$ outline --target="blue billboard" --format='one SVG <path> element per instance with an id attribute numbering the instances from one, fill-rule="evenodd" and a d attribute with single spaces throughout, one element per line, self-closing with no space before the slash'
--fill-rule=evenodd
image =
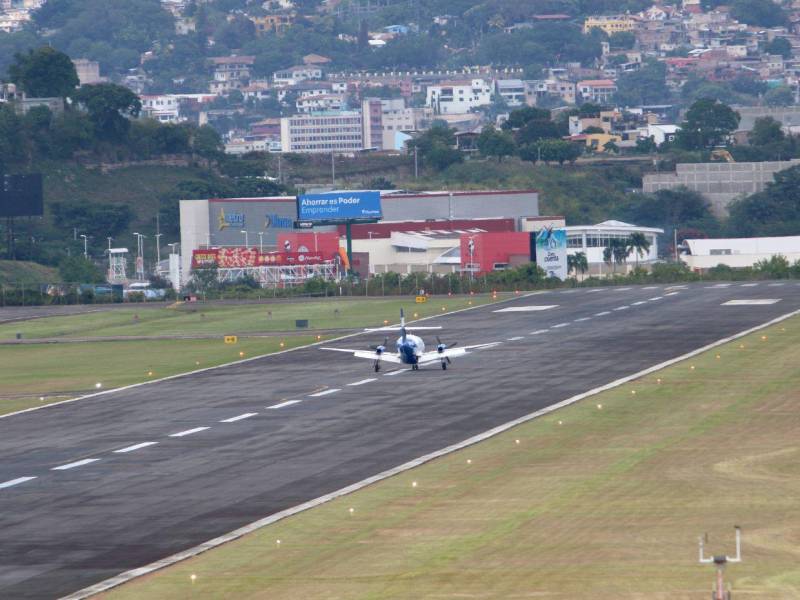
<path id="1" fill-rule="evenodd" d="M 374 221 L 382 219 L 380 192 L 375 191 L 334 192 L 302 195 L 297 197 L 297 221 L 318 222 Z"/>

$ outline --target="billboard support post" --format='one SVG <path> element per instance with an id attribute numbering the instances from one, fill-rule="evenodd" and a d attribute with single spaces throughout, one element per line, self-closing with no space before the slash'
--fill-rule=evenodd
<path id="1" fill-rule="evenodd" d="M 346 249 L 349 266 L 347 274 L 350 277 L 353 273 L 353 268 L 352 245 L 352 221 L 346 221 Z"/>

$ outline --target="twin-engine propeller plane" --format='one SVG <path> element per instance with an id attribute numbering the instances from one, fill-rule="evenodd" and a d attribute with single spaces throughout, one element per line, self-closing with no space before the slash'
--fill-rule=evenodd
<path id="1" fill-rule="evenodd" d="M 409 333 L 409 331 L 430 330 L 438 330 L 442 327 L 423 327 L 417 326 L 409 327 L 405 325 L 404 311 L 400 310 L 400 326 L 369 329 L 366 331 L 400 331 L 400 336 L 396 341 L 396 352 L 387 351 L 388 337 L 384 338 L 383 344 L 370 346 L 370 351 L 327 347 L 320 348 L 324 350 L 351 353 L 354 357 L 372 360 L 375 373 L 379 371 L 383 360 L 390 363 L 411 365 L 412 370 L 418 370 L 421 365 L 430 364 L 439 361 L 442 369 L 446 370 L 451 362 L 451 358 L 466 355 L 468 350 L 493 346 L 493 343 L 474 345 L 455 348 L 456 342 L 448 344 L 442 342 L 437 334 L 436 339 L 437 343 L 436 350 L 425 352 L 425 344 L 421 337 Z"/>

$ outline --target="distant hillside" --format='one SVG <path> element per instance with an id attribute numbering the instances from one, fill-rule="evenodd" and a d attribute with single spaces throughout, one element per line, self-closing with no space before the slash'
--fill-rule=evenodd
<path id="1" fill-rule="evenodd" d="M 12 261 L 0 260 L 0 285 L 19 284 L 53 283 L 61 281 L 56 269 L 31 262 L 23 261 Z"/>

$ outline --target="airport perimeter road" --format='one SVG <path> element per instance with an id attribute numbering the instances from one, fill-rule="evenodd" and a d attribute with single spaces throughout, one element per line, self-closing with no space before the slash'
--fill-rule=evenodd
<path id="1" fill-rule="evenodd" d="M 506 303 L 443 316 L 423 323 L 442 326 L 441 340 L 464 345 L 495 341 L 503 343 L 454 361 L 445 373 L 436 363 L 417 372 L 390 368 L 375 375 L 371 362 L 309 348 L 0 419 L 0 598 L 53 598 L 180 551 L 268 515 L 319 496 L 579 393 L 785 314 L 800 309 L 800 286 L 793 282 L 758 284 L 663 286 L 567 290 L 535 294 Z M 338 346 L 360 348 L 383 341 L 379 332 L 337 341 Z M 424 332 L 432 343 L 435 332 Z"/>

